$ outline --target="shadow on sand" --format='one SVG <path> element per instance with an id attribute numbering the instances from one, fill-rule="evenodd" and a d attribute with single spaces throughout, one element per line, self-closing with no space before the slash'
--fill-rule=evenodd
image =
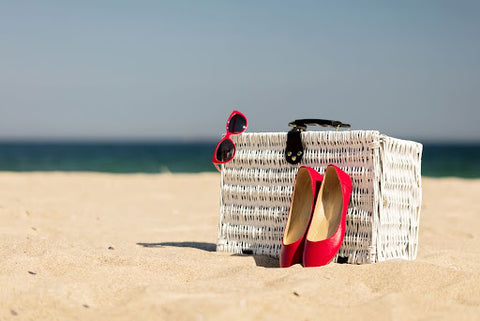
<path id="1" fill-rule="evenodd" d="M 209 252 L 216 252 L 216 244 L 212 243 L 200 242 L 170 242 L 148 243 L 142 243 L 140 242 L 135 244 L 143 247 L 152 248 L 174 247 L 191 248 L 197 249 Z M 257 266 L 267 268 L 278 268 L 279 264 L 278 259 L 266 256 L 253 255 L 247 252 L 243 254 L 232 254 L 232 256 L 253 257 Z"/>
<path id="2" fill-rule="evenodd" d="M 161 242 L 159 243 L 137 243 L 137 245 L 150 248 L 174 247 L 184 247 L 198 249 L 209 252 L 215 252 L 216 248 L 216 244 L 212 243 L 200 242 Z"/>
<path id="3" fill-rule="evenodd" d="M 273 258 L 268 256 L 255 255 L 247 254 L 232 254 L 232 256 L 249 257 L 253 257 L 257 266 L 267 268 L 279 268 L 279 262 L 277 258 Z"/>

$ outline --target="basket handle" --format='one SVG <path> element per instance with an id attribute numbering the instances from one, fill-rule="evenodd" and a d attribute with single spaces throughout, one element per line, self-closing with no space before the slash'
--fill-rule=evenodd
<path id="1" fill-rule="evenodd" d="M 342 128 L 346 128 L 350 129 L 351 125 L 339 121 L 320 119 L 299 119 L 289 123 L 289 127 L 294 127 L 288 132 L 287 136 L 287 140 L 285 152 L 285 158 L 287 162 L 294 165 L 299 163 L 303 159 L 304 149 L 301 137 L 301 132 L 306 130 L 308 126 L 313 126 L 332 127 L 337 129 Z"/>
<path id="2" fill-rule="evenodd" d="M 339 128 L 346 128 L 350 129 L 351 125 L 336 120 L 316 119 L 299 119 L 289 123 L 290 128 L 291 127 L 296 127 L 301 129 L 306 130 L 307 125 L 310 126 L 317 126 Z"/>

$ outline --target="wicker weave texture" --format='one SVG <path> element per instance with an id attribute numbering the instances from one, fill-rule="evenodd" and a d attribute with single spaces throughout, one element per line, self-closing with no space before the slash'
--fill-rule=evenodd
<path id="1" fill-rule="evenodd" d="M 223 166 L 221 175 L 220 206 L 220 217 L 217 250 L 236 253 L 248 253 L 278 257 L 291 199 L 296 172 L 301 165 L 311 166 L 322 174 L 328 164 L 336 164 L 352 177 L 353 190 L 347 214 L 346 232 L 343 244 L 334 260 L 357 264 L 370 263 L 395 258 L 415 259 L 418 245 L 418 229 L 421 201 L 421 182 L 420 169 L 422 144 L 391 138 L 376 131 L 318 131 L 301 133 L 305 148 L 302 164 L 292 165 L 286 162 L 284 156 L 287 133 L 245 133 L 231 137 L 237 148 L 235 158 Z"/>

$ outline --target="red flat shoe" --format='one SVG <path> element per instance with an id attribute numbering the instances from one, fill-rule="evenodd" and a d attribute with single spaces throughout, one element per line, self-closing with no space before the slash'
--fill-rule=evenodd
<path id="1" fill-rule="evenodd" d="M 312 212 L 315 205 L 316 196 L 321 184 L 322 176 L 316 171 L 309 167 L 301 166 L 296 175 L 292 200 L 283 236 L 279 259 L 280 263 L 280 267 L 288 267 L 294 264 L 302 262 L 304 247 L 305 235 L 311 220 Z"/>
<path id="2" fill-rule="evenodd" d="M 329 165 L 325 172 L 320 190 L 317 197 L 315 208 L 313 212 L 311 222 L 306 237 L 303 256 L 303 265 L 307 267 L 322 266 L 327 264 L 333 259 L 340 248 L 344 239 L 347 209 L 349 204 L 352 188 L 351 178 L 344 171 L 333 165 Z"/>

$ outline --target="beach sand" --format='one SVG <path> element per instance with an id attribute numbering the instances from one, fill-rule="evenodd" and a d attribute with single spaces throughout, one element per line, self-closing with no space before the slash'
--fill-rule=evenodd
<path id="1" fill-rule="evenodd" d="M 280 270 L 276 259 L 215 252 L 219 211 L 219 173 L 196 174 L 123 175 L 90 173 L 4 173 L 0 174 L 0 320 L 306 320 L 480 320 L 480 180 L 424 178 L 418 256 L 415 261 L 396 260 L 366 265 L 331 264 L 318 268 L 303 268 L 299 265 Z"/>

